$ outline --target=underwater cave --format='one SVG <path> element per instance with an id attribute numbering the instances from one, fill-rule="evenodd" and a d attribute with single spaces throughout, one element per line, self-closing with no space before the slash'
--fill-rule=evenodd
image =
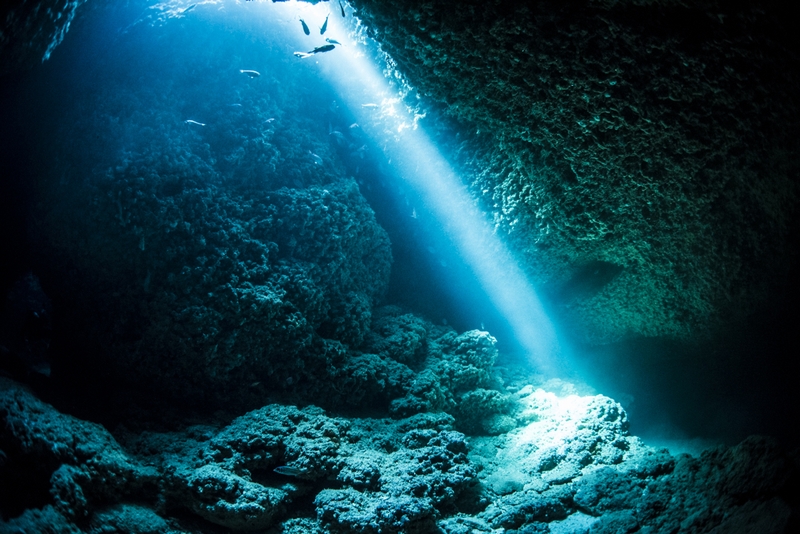
<path id="1" fill-rule="evenodd" d="M 395 1 L 143 0 L 13 0 L 0 13 L 0 533 L 156 533 L 389 534 L 787 533 L 800 531 L 800 341 L 796 308 L 800 293 L 800 58 L 789 8 L 772 0 Z"/>

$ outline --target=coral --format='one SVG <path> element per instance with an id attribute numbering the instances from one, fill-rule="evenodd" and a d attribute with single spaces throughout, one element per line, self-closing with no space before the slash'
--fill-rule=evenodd
<path id="1" fill-rule="evenodd" d="M 124 532 L 132 534 L 160 534 L 172 531 L 166 520 L 148 508 L 130 504 L 121 504 L 98 510 L 93 516 L 88 533 L 93 534 L 100 534 L 110 532 Z"/>
<path id="2" fill-rule="evenodd" d="M 370 334 L 365 341 L 364 350 L 387 356 L 411 368 L 417 368 L 424 360 L 427 354 L 427 348 L 428 328 L 425 321 L 410 313 L 404 313 L 400 308 L 392 306 L 384 306 L 377 311 Z"/>
<path id="3" fill-rule="evenodd" d="M 179 504 L 211 522 L 236 530 L 265 528 L 286 516 L 292 502 L 310 492 L 317 491 L 315 502 L 318 517 L 323 525 L 372 532 L 404 525 L 427 525 L 469 485 L 475 474 L 466 456 L 467 447 L 462 434 L 450 430 L 452 420 L 442 416 L 426 415 L 394 422 L 383 420 L 330 418 L 317 408 L 298 409 L 286 406 L 271 405 L 244 415 L 219 432 L 199 428 L 180 436 L 147 435 L 133 440 L 130 445 L 165 473 L 165 498 L 168 503 Z M 293 476 L 275 474 L 274 467 L 291 465 Z"/>
<path id="4" fill-rule="evenodd" d="M 436 340 L 442 355 L 442 360 L 438 368 L 447 384 L 454 393 L 458 393 L 478 387 L 484 387 L 491 384 L 491 370 L 497 357 L 496 340 L 487 332 L 473 330 L 459 335 L 451 331 L 440 337 Z"/>

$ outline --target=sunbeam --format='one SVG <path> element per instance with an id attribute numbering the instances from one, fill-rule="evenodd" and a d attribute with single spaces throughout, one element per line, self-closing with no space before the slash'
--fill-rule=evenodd
<path id="1" fill-rule="evenodd" d="M 354 38 L 354 22 L 346 26 L 340 17 L 330 17 L 328 32 L 336 36 L 348 35 L 347 42 L 330 53 L 303 60 L 316 62 L 322 75 L 336 88 L 342 101 L 357 118 L 364 131 L 380 144 L 394 172 L 413 188 L 437 220 L 482 285 L 483 289 L 511 327 L 518 343 L 541 372 L 553 374 L 564 368 L 563 354 L 552 322 L 544 311 L 540 300 L 512 252 L 495 231 L 468 191 L 463 180 L 453 169 L 427 133 L 419 116 L 405 104 L 399 88 L 390 83 L 385 70 L 370 54 L 366 45 Z M 324 20 L 328 6 L 303 7 L 309 18 Z"/>

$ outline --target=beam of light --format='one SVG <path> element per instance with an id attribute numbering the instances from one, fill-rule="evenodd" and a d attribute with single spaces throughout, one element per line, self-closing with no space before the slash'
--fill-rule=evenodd
<path id="1" fill-rule="evenodd" d="M 364 131 L 380 144 L 396 175 L 412 186 L 471 268 L 492 302 L 509 323 L 519 344 L 539 370 L 546 373 L 556 373 L 562 353 L 553 324 L 547 316 L 537 295 L 514 255 L 494 231 L 468 191 L 461 177 L 457 175 L 420 124 L 420 116 L 406 105 L 397 83 L 393 84 L 371 55 L 362 39 L 354 39 L 355 24 L 350 10 L 346 19 L 342 19 L 337 5 L 293 3 L 284 6 L 306 21 L 312 30 L 313 43 L 300 34 L 299 42 L 320 46 L 327 36 L 343 43 L 333 51 L 297 60 L 313 63 L 336 90 Z M 330 12 L 326 36 L 314 35 L 317 30 Z M 299 21 L 295 33 L 300 31 Z"/>

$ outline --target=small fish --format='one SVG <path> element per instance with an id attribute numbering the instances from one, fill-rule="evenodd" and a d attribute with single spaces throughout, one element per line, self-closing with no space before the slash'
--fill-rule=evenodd
<path id="1" fill-rule="evenodd" d="M 327 15 L 324 23 L 320 29 L 320 35 L 323 35 L 327 29 L 328 19 L 329 15 Z"/>
<path id="2" fill-rule="evenodd" d="M 372 103 L 366 103 L 361 105 L 362 108 L 377 108 L 378 106 L 378 104 Z"/>
<path id="3" fill-rule="evenodd" d="M 239 108 L 243 107 L 241 103 L 235 103 L 227 105 L 230 107 L 234 107 Z"/>
<path id="4" fill-rule="evenodd" d="M 341 47 L 341 43 L 334 39 L 329 38 L 325 38 L 326 42 L 331 43 L 329 44 L 340 45 Z"/>
<path id="5" fill-rule="evenodd" d="M 329 134 L 333 139 L 337 145 L 341 146 L 345 146 L 347 145 L 347 141 L 345 137 L 341 132 L 334 130 L 329 133 Z"/>
<path id="6" fill-rule="evenodd" d="M 346 15 L 345 13 L 345 10 L 341 1 L 340 0 L 339 5 L 341 11 L 341 15 L 344 19 Z"/>
<path id="7" fill-rule="evenodd" d="M 417 219 L 418 217 L 417 213 L 415 208 L 412 208 L 411 218 Z"/>
<path id="8" fill-rule="evenodd" d="M 349 126 L 349 129 L 354 130 L 359 128 L 361 127 L 357 124 L 359 123 L 354 123 Z"/>
<path id="9" fill-rule="evenodd" d="M 321 157 L 317 155 L 310 151 L 309 152 L 309 153 L 314 161 L 314 163 L 318 165 L 322 165 L 323 163 L 323 161 Z"/>
<path id="10" fill-rule="evenodd" d="M 240 69 L 240 71 L 239 72 L 246 75 L 252 79 L 260 76 L 259 72 L 254 70 Z"/>
<path id="11" fill-rule="evenodd" d="M 279 466 L 274 469 L 276 473 L 287 476 L 292 476 L 296 477 L 301 475 L 305 473 L 306 471 L 300 468 L 288 466 Z"/>
<path id="12" fill-rule="evenodd" d="M 304 20 L 302 19 L 300 19 L 301 24 L 304 32 L 306 35 L 310 35 L 310 30 L 308 26 Z"/>
<path id="13" fill-rule="evenodd" d="M 294 52 L 294 56 L 298 57 L 299 58 L 306 58 L 311 56 L 314 54 L 302 52 Z"/>
<path id="14" fill-rule="evenodd" d="M 317 47 L 315 47 L 311 52 L 310 50 L 309 54 L 314 54 L 327 52 L 331 51 L 335 49 L 335 45 L 331 44 L 327 44 L 329 45 L 325 45 Z"/>
<path id="15" fill-rule="evenodd" d="M 202 126 L 206 126 L 206 124 L 205 123 L 201 123 L 197 121 L 190 119 L 188 119 L 183 122 L 186 124 L 192 124 Z"/>
<path id="16" fill-rule="evenodd" d="M 275 120 L 275 118 L 270 118 L 265 121 L 265 122 L 269 124 L 270 123 L 274 122 Z"/>
<path id="17" fill-rule="evenodd" d="M 364 159 L 364 154 L 366 150 L 367 146 L 363 145 L 358 149 L 352 152 L 351 155 L 352 158 L 357 158 Z"/>
<path id="18" fill-rule="evenodd" d="M 186 14 L 197 6 L 197 3 L 195 3 L 185 8 L 182 12 L 182 14 Z"/>

